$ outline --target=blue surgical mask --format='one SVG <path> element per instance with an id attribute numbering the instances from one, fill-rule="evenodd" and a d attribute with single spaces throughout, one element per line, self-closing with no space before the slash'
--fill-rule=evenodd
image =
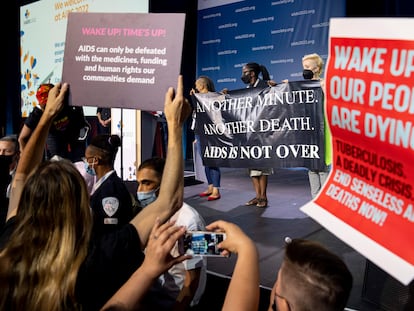
<path id="1" fill-rule="evenodd" d="M 96 172 L 94 168 L 90 166 L 88 162 L 84 162 L 86 174 L 87 172 L 89 175 L 96 176 Z"/>
<path id="2" fill-rule="evenodd" d="M 144 192 L 137 191 L 137 198 L 141 207 L 143 208 L 145 207 L 156 200 L 157 196 L 156 193 L 159 189 L 159 187 L 155 189 L 150 191 Z"/>

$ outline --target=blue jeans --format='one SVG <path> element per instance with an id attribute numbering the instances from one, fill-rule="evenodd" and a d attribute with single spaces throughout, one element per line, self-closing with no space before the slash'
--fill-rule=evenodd
<path id="1" fill-rule="evenodd" d="M 207 180 L 209 185 L 213 184 L 213 187 L 219 188 L 220 186 L 221 173 L 219 167 L 211 167 L 205 166 L 205 172 Z"/>

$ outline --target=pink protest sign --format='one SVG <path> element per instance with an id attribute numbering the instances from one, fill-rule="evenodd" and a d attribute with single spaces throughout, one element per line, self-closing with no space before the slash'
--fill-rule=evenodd
<path id="1" fill-rule="evenodd" d="M 65 45 L 62 81 L 70 83 L 70 104 L 76 106 L 89 106 L 138 109 L 154 111 L 163 109 L 165 91 L 171 86 L 175 86 L 177 78 L 180 72 L 185 16 L 180 13 L 70 13 L 68 19 L 67 33 Z"/>
<path id="2" fill-rule="evenodd" d="M 404 284 L 408 284 L 414 277 L 414 247 L 411 240 L 414 235 L 414 167 L 412 163 L 414 156 L 414 79 L 414 38 L 413 33 L 414 19 L 347 19 L 332 19 L 330 26 L 330 46 L 326 77 L 326 112 L 332 135 L 333 166 L 328 180 L 318 197 L 312 202 L 304 206 L 302 210 L 373 262 Z"/>

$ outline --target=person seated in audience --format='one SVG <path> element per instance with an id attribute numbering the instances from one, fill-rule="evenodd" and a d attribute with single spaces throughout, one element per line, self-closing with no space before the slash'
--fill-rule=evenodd
<path id="1" fill-rule="evenodd" d="M 102 234 L 118 229 L 129 222 L 133 218 L 132 197 L 125 184 L 114 169 L 114 164 L 118 149 L 121 145 L 121 141 L 118 135 L 101 134 L 93 137 L 85 152 L 85 156 L 83 159 L 86 171 L 89 175 L 96 176 L 96 181 L 93 187 L 90 199 L 90 205 L 93 212 L 94 222 L 93 226 L 95 235 L 97 238 Z"/>
<path id="2" fill-rule="evenodd" d="M 10 196 L 10 185 L 16 170 L 17 165 L 20 155 L 19 145 L 17 135 L 7 135 L 0 138 L 0 186 L 1 191 L 0 212 L 0 230 L 4 226 L 6 219 L 9 198 Z"/>
<path id="3" fill-rule="evenodd" d="M 195 257 L 180 263 L 172 267 L 169 271 L 162 275 L 154 285 L 146 300 L 146 310 L 187 310 L 190 305 L 192 307 L 197 305 L 204 291 L 206 283 L 206 259 L 200 256 Z M 157 157 L 153 157 L 142 162 L 138 168 L 136 173 L 138 183 L 137 194 L 138 202 L 143 209 L 157 198 L 165 166 L 165 159 Z M 182 207 L 169 220 L 180 226 L 184 226 L 189 231 L 200 231 L 205 230 L 205 222 L 201 215 L 190 205 L 183 203 Z M 177 242 L 170 254 L 178 257 L 179 253 L 178 243 Z"/>
<path id="4" fill-rule="evenodd" d="M 221 311 L 247 311 L 258 310 L 260 293 L 259 270 L 258 252 L 255 244 L 243 230 L 234 223 L 218 220 L 206 226 L 206 230 L 222 232 L 226 233 L 226 239 L 219 243 L 218 247 L 224 250 L 220 253 L 224 256 L 228 256 L 232 253 L 237 254 L 237 260 L 226 294 Z M 121 310 L 125 311 L 132 310 L 139 310 L 140 303 L 142 302 L 142 293 L 135 289 L 141 287 L 141 280 L 137 271 L 118 291 L 104 306 L 102 310 Z"/>
<path id="5" fill-rule="evenodd" d="M 63 107 L 68 85 L 59 83 L 51 89 L 45 110 L 24 151 L 18 165 L 12 187 L 6 225 L 0 237 L 0 284 L 2 291 L 0 298 L 0 309 L 43 310 L 99 310 L 105 303 L 144 262 L 144 250 L 147 246 L 149 236 L 157 219 L 161 225 L 181 207 L 183 202 L 184 170 L 182 144 L 182 127 L 190 113 L 190 105 L 183 95 L 183 77 L 179 76 L 177 90 L 171 87 L 166 91 L 164 108 L 169 131 L 168 152 L 165 169 L 168 173 L 163 177 L 158 198 L 119 230 L 103 235 L 101 239 L 92 239 L 92 215 L 89 205 L 89 198 L 85 182 L 73 164 L 66 160 L 41 162 L 48 132 L 55 117 Z M 151 260 L 162 260 L 167 268 L 183 260 L 189 259 L 185 256 L 173 259 L 164 238 L 157 246 L 159 257 Z M 185 229 L 173 227 L 164 237 L 173 239 L 183 234 Z M 147 264 L 141 268 L 151 270 L 143 273 L 153 279 L 154 271 L 151 264 Z"/>
<path id="6" fill-rule="evenodd" d="M 330 311 L 343 311 L 346 306 L 351 290 L 353 282 L 353 277 L 343 260 L 319 243 L 314 241 L 299 239 L 288 240 L 286 244 L 284 258 L 278 273 L 277 279 L 272 289 L 270 297 L 270 302 L 268 310 L 289 311 L 325 310 Z"/>

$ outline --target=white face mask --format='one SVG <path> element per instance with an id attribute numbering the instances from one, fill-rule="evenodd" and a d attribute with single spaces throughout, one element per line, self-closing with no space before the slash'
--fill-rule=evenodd
<path id="1" fill-rule="evenodd" d="M 157 196 L 156 193 L 159 189 L 159 187 L 155 189 L 150 191 L 144 192 L 137 191 L 137 198 L 141 207 L 143 208 L 145 207 L 156 200 Z"/>
<path id="2" fill-rule="evenodd" d="M 90 165 L 85 158 L 84 160 L 83 158 L 84 166 L 85 170 L 89 175 L 96 176 L 96 172 L 93 166 L 94 166 L 95 162 L 95 159 Z"/>

